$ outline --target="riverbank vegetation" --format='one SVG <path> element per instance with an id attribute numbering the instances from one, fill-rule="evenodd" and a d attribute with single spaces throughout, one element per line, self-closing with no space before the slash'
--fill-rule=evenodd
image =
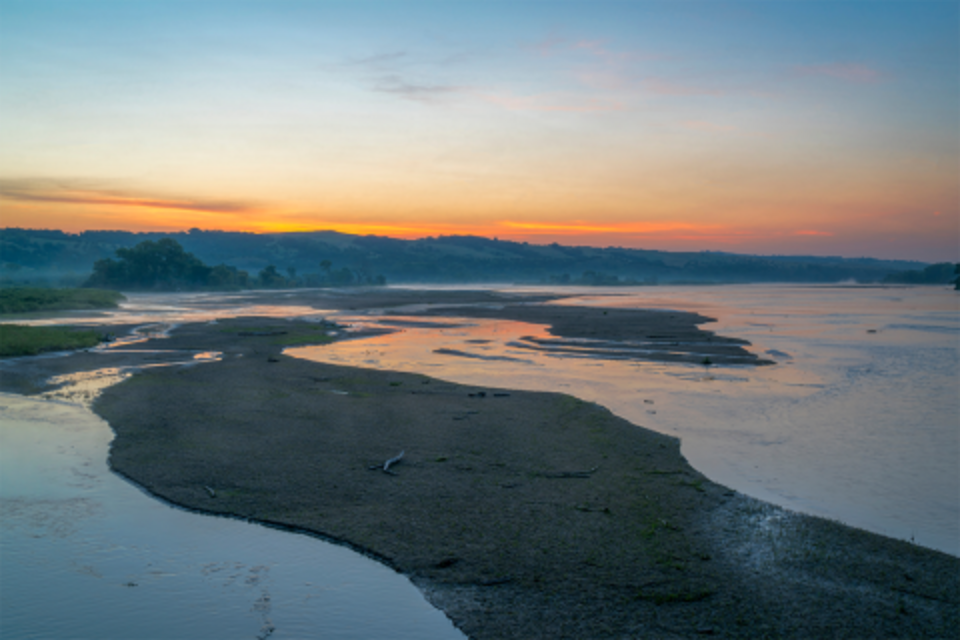
<path id="1" fill-rule="evenodd" d="M 89 288 L 83 289 L 70 288 L 52 289 L 36 287 L 11 287 L 9 288 L 0 288 L 0 314 L 26 313 L 52 311 L 99 309 L 116 308 L 125 298 L 122 294 L 116 291 Z"/>
<path id="2" fill-rule="evenodd" d="M 144 241 L 131 248 L 116 249 L 116 259 L 108 258 L 95 261 L 92 274 L 84 284 L 85 287 L 107 286 L 127 290 L 179 291 L 184 290 L 231 290 L 265 288 L 269 289 L 292 288 L 303 286 L 357 286 L 384 285 L 387 281 L 382 275 L 372 276 L 362 269 L 352 270 L 346 267 L 334 271 L 332 262 L 325 260 L 319 262 L 320 272 L 299 277 L 296 268 L 288 267 L 285 274 L 280 272 L 275 265 L 271 264 L 262 269 L 256 277 L 251 277 L 248 272 L 225 264 L 208 266 L 193 254 L 187 251 L 174 239 L 167 237 L 155 241 Z"/>
<path id="3" fill-rule="evenodd" d="M 960 264 L 946 263 L 938 263 L 928 266 L 921 270 L 909 270 L 891 274 L 884 278 L 883 283 L 902 284 L 954 284 L 956 288 L 960 289 Z"/>
<path id="4" fill-rule="evenodd" d="M 878 282 L 891 273 L 926 268 L 926 262 L 830 256 L 757 256 L 714 251 L 673 252 L 634 248 L 543 245 L 474 236 L 440 236 L 409 240 L 379 236 L 361 236 L 328 231 L 262 234 L 192 229 L 174 233 L 136 233 L 121 231 L 85 231 L 75 235 L 58 230 L 0 229 L 0 281 L 80 281 L 98 260 L 112 259 L 118 249 L 129 249 L 145 241 L 156 243 L 167 237 L 205 263 L 227 265 L 248 273 L 250 282 L 239 287 L 345 286 L 390 283 L 537 283 L 593 271 L 589 282 L 611 280 L 638 284 L 780 282 Z M 257 279 L 267 269 L 269 285 Z"/>
<path id="5" fill-rule="evenodd" d="M 88 348 L 95 346 L 101 342 L 104 337 L 95 330 L 82 330 L 64 326 L 40 327 L 11 324 L 0 324 L 0 357 L 35 355 L 45 352 Z"/>

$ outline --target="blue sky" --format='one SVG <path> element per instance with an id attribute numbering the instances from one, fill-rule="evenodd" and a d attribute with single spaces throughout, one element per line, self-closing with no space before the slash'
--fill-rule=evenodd
<path id="1" fill-rule="evenodd" d="M 870 255 L 936 260 L 957 260 L 960 82 L 957 2 L 169 2 L 0 2 L 0 208 L 8 224 L 69 228 L 307 230 L 325 228 L 408 237 L 464 232 L 542 242 L 775 253 Z"/>

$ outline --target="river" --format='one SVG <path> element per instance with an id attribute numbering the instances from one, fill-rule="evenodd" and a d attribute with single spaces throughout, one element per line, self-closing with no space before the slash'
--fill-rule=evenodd
<path id="1" fill-rule="evenodd" d="M 681 438 L 683 455 L 708 476 L 740 492 L 960 556 L 960 399 L 960 317 L 956 292 L 934 287 L 755 286 L 552 289 L 574 296 L 560 303 L 695 311 L 719 320 L 709 329 L 753 342 L 752 350 L 778 362 L 769 367 L 703 366 L 584 357 L 523 349 L 523 336 L 543 334 L 546 328 L 505 321 L 462 320 L 457 327 L 419 328 L 380 316 L 318 311 L 309 307 L 251 305 L 241 296 L 213 294 L 134 295 L 118 312 L 72 315 L 72 322 L 182 322 L 238 315 L 323 316 L 358 326 L 374 324 L 404 328 L 386 336 L 288 350 L 293 355 L 340 364 L 418 372 L 474 385 L 560 391 L 600 403 L 635 423 Z M 90 397 L 81 384 L 42 400 L 0 394 L 0 603 L 0 632 L 5 637 L 228 637 L 232 638 L 335 637 L 453 638 L 462 636 L 405 578 L 359 554 L 318 539 L 233 520 L 190 513 L 156 501 L 108 471 L 105 460 L 111 434 L 108 425 L 75 400 Z M 102 372 L 96 385 L 116 382 L 125 372 Z M 39 323 L 63 322 L 62 317 L 35 320 Z"/>

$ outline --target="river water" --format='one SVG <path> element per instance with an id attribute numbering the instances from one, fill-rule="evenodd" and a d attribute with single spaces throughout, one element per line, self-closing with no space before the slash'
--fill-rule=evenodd
<path id="1" fill-rule="evenodd" d="M 315 538 L 233 519 L 192 513 L 156 500 L 108 470 L 106 460 L 113 434 L 109 426 L 88 408 L 100 389 L 128 377 L 130 371 L 107 369 L 61 378 L 64 387 L 35 398 L 0 393 L 0 637 L 5 639 L 138 640 L 185 638 L 237 639 L 310 638 L 361 639 L 387 637 L 411 640 L 464 638 L 463 634 L 402 575 L 352 550 Z M 211 313 L 219 300 L 210 296 L 131 296 L 134 300 L 124 309 L 94 318 L 74 313 L 71 322 L 166 323 L 250 312 L 249 307 L 237 306 Z M 216 359 L 217 353 L 182 354 L 152 350 L 151 357 L 188 366 Z M 106 347 L 110 350 L 136 350 L 136 340 L 121 339 Z M 290 308 L 257 309 L 267 315 L 289 315 Z M 63 319 L 46 318 L 34 323 L 63 323 Z M 16 358 L 2 362 L 3 368 L 17 366 Z"/>
<path id="2" fill-rule="evenodd" d="M 708 476 L 739 491 L 807 513 L 821 515 L 960 556 L 960 317 L 956 292 L 938 288 L 785 287 L 749 286 L 552 290 L 577 296 L 561 303 L 687 310 L 719 319 L 709 329 L 753 342 L 752 350 L 778 362 L 772 367 L 705 366 L 575 357 L 520 348 L 520 337 L 544 334 L 546 328 L 513 322 L 453 319 L 456 327 L 417 327 L 375 314 L 360 316 L 292 306 L 255 306 L 229 295 L 132 296 L 123 309 L 94 317 L 75 314 L 71 322 L 179 322 L 239 315 L 331 317 L 341 322 L 404 327 L 392 335 L 289 350 L 292 355 L 341 364 L 418 372 L 478 386 L 560 391 L 600 403 L 633 422 L 681 438 L 683 455 Z M 189 513 L 153 500 L 106 468 L 110 427 L 76 400 L 92 397 L 83 384 L 105 385 L 123 378 L 126 372 L 102 371 L 45 400 L 0 394 L 0 633 L 3 637 L 140 638 L 203 637 L 220 638 L 351 637 L 450 638 L 463 637 L 405 578 L 357 553 L 313 538 L 238 521 Z"/>
<path id="3" fill-rule="evenodd" d="M 633 423 L 681 438 L 682 452 L 693 465 L 712 479 L 744 493 L 798 511 L 818 515 L 960 556 L 960 295 L 948 288 L 754 285 L 570 291 L 581 294 L 560 304 L 695 311 L 719 321 L 705 326 L 718 334 L 750 340 L 752 351 L 777 362 L 775 366 L 707 366 L 577 357 L 522 348 L 524 336 L 543 334 L 545 328 L 515 322 L 463 320 L 466 326 L 446 329 L 412 328 L 373 339 L 289 350 L 291 354 L 320 361 L 423 373 L 467 384 L 565 392 L 602 404 Z"/>

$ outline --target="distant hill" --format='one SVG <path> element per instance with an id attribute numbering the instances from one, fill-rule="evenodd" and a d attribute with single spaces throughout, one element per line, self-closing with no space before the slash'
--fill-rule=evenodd
<path id="1" fill-rule="evenodd" d="M 357 273 L 383 274 L 389 283 L 542 283 L 616 285 L 620 284 L 705 283 L 882 281 L 892 274 L 924 269 L 929 263 L 865 258 L 797 256 L 761 256 L 714 252 L 671 252 L 635 249 L 532 244 L 470 236 L 444 236 L 413 240 L 343 234 L 331 231 L 267 234 L 194 230 L 176 233 L 135 233 L 123 231 L 90 231 L 74 234 L 59 231 L 7 228 L 0 230 L 0 279 L 9 284 L 78 284 L 88 277 L 96 260 L 114 257 L 116 249 L 131 247 L 145 240 L 157 241 L 169 236 L 205 263 L 229 265 L 255 274 L 272 264 L 282 273 L 306 275 L 348 269 Z"/>

